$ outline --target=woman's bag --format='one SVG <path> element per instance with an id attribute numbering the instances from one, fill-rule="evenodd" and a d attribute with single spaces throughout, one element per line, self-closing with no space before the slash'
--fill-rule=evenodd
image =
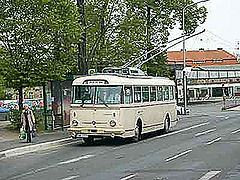
<path id="1" fill-rule="evenodd" d="M 20 128 L 20 130 L 19 139 L 22 140 L 26 139 L 26 131 L 23 130 L 23 128 Z"/>
<path id="2" fill-rule="evenodd" d="M 32 137 L 34 137 L 38 136 L 37 133 L 37 131 L 35 127 L 32 132 Z"/>

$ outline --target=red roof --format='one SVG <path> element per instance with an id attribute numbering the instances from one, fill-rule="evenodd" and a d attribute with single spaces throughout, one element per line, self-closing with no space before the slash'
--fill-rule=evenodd
<path id="1" fill-rule="evenodd" d="M 237 58 L 233 55 L 230 53 L 224 50 L 194 50 L 192 51 L 186 51 L 185 55 L 186 57 L 186 63 L 202 62 L 207 65 L 212 65 L 209 63 L 206 63 L 210 61 L 213 63 L 215 61 L 224 61 L 224 64 L 237 64 Z M 168 51 L 167 54 L 168 60 L 168 64 L 177 63 L 183 63 L 183 51 Z M 220 62 L 219 66 L 221 64 Z"/>
<path id="2" fill-rule="evenodd" d="M 193 51 L 186 51 L 185 56 L 186 54 L 186 60 L 198 61 L 203 60 L 228 60 L 237 59 L 235 56 L 224 50 L 195 50 Z M 173 61 L 182 61 L 183 59 L 183 52 L 181 51 L 168 51 L 167 54 L 168 60 Z"/>

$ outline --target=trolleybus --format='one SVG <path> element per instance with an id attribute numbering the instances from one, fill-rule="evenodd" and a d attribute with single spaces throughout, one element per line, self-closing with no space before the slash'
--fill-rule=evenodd
<path id="1" fill-rule="evenodd" d="M 97 74 L 78 78 L 73 81 L 73 100 L 71 106 L 71 118 L 70 127 L 68 131 L 73 138 L 81 137 L 87 143 L 91 142 L 98 137 L 119 137 L 124 138 L 131 137 L 136 141 L 140 140 L 142 134 L 148 133 L 162 129 L 166 132 L 168 132 L 170 128 L 178 122 L 175 97 L 175 82 L 165 77 L 136 76 L 117 74 Z"/>

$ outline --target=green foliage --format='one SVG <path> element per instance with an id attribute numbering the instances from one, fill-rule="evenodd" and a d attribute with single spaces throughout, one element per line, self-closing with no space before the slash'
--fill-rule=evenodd
<path id="1" fill-rule="evenodd" d="M 193 2 L 192 0 L 167 0 L 161 1 L 157 0 L 125 0 L 121 1 L 113 0 L 102 0 L 98 1 L 92 0 L 85 0 L 85 8 L 86 30 L 87 38 L 87 56 L 89 67 L 100 69 L 106 66 L 119 66 L 130 60 L 139 56 L 154 48 L 159 47 L 159 51 L 162 47 L 161 45 L 167 42 L 170 34 L 170 30 L 174 28 L 178 24 L 182 25 L 182 11 L 185 6 Z M 186 26 L 185 27 L 187 33 L 193 33 L 198 25 L 204 22 L 206 18 L 206 8 L 204 7 L 199 8 L 195 5 L 190 7 L 186 10 L 185 17 Z M 143 69 L 147 69 L 152 74 L 164 75 L 168 74 L 166 64 L 166 57 L 163 53 L 143 66 Z"/>
<path id="2" fill-rule="evenodd" d="M 10 129 L 14 130 L 18 130 L 22 127 L 21 116 L 21 112 L 18 110 L 14 110 L 13 108 L 10 112 L 10 116 L 9 118 L 11 123 L 10 128 Z M 42 110 L 38 111 L 37 110 L 33 110 L 34 118 L 35 116 L 36 128 L 38 132 L 40 132 L 44 130 L 44 115 Z"/>
<path id="3" fill-rule="evenodd" d="M 44 119 L 44 114 L 43 110 L 37 110 L 39 111 L 35 110 L 33 112 L 35 117 L 36 125 L 37 132 L 41 132 L 45 130 Z"/>
<path id="4" fill-rule="evenodd" d="M 77 44 L 80 44 L 83 36 L 83 32 L 86 32 L 87 42 L 86 52 L 88 67 L 91 68 L 101 69 L 106 66 L 120 66 L 132 59 L 137 57 L 156 47 L 163 48 L 162 45 L 168 41 L 169 33 L 177 24 L 182 25 L 182 10 L 188 4 L 192 3 L 192 0 L 125 0 L 121 1 L 115 0 L 84 0 L 84 22 L 80 26 L 81 19 L 77 5 L 72 0 L 48 0 L 42 1 L 20 0 L 10 1 L 0 0 L 0 69 L 0 73 L 7 82 L 7 86 L 17 88 L 24 86 L 33 86 L 41 84 L 47 80 L 60 79 L 67 74 L 76 72 L 76 68 Z M 193 33 L 198 25 L 204 22 L 206 18 L 206 8 L 195 5 L 188 8 L 185 13 L 186 33 Z M 143 69 L 147 69 L 152 74 L 167 74 L 166 59 L 165 55 L 160 55 L 144 66 Z"/>
<path id="5" fill-rule="evenodd" d="M 1 76 L 0 77 L 0 99 L 6 99 L 6 90 L 4 78 Z"/>
<path id="6" fill-rule="evenodd" d="M 11 124 L 10 128 L 15 130 L 19 130 L 20 129 L 22 125 L 21 120 L 21 113 L 17 110 L 11 110 L 10 113 L 10 117 L 9 117 Z"/>
<path id="7" fill-rule="evenodd" d="M 78 22 L 79 13 L 75 4 L 69 0 L 62 0 L 56 1 L 52 0 L 44 1 L 19 0 L 9 1 L 0 0 L 0 41 L 1 47 L 0 58 L 1 58 L 0 65 L 1 69 L 0 72 L 10 87 L 18 88 L 24 86 L 34 86 L 39 85 L 46 81 L 54 79 L 60 79 L 68 73 L 76 70 L 76 47 L 81 35 L 82 30 Z"/>

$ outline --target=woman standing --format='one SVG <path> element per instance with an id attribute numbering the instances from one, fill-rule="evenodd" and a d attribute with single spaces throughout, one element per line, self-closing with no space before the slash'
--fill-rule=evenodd
<path id="1" fill-rule="evenodd" d="M 23 126 L 23 130 L 26 132 L 27 138 L 27 142 L 31 142 L 33 129 L 34 129 L 35 119 L 35 118 L 31 109 L 30 110 L 28 105 L 25 105 L 24 108 L 24 110 L 23 110 L 21 118 Z"/>

